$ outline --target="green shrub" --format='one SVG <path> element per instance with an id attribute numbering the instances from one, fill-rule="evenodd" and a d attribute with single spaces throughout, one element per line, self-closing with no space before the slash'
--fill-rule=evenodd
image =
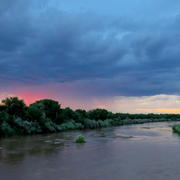
<path id="1" fill-rule="evenodd" d="M 61 124 L 62 125 L 57 125 L 57 127 L 59 131 L 68 130 L 80 129 L 84 129 L 84 127 L 81 123 L 77 123 L 73 120 L 70 120 L 66 122 Z"/>
<path id="2" fill-rule="evenodd" d="M 112 121 L 114 120 L 109 119 L 105 120 L 102 120 L 104 121 L 100 120 L 96 121 L 98 122 L 100 128 L 103 127 L 107 127 L 112 126 Z"/>
<path id="3" fill-rule="evenodd" d="M 84 119 L 84 127 L 90 129 L 94 129 L 99 127 L 99 125 L 97 121 L 96 120 Z"/>
<path id="4" fill-rule="evenodd" d="M 178 134 L 180 134 L 180 124 L 175 124 L 177 125 L 173 125 L 172 129 L 174 130 L 172 131 Z"/>
<path id="5" fill-rule="evenodd" d="M 85 143 L 85 139 L 84 136 L 80 136 L 82 135 L 78 136 L 77 136 L 75 140 L 76 143 Z"/>
<path id="6" fill-rule="evenodd" d="M 88 111 L 80 109 L 74 110 L 70 108 L 66 108 L 62 109 L 58 101 L 47 99 L 40 100 L 28 106 L 25 105 L 24 101 L 16 97 L 10 97 L 3 100 L 0 104 L 0 137 L 15 135 L 26 134 L 32 134 L 45 133 L 58 132 L 66 130 L 85 129 L 94 129 L 112 126 L 126 125 L 131 124 L 139 124 L 151 122 L 177 121 L 180 121 L 180 114 L 139 114 L 117 113 L 113 113 L 106 110 L 97 108 L 93 110 Z M 180 124 L 172 126 L 173 131 L 180 134 Z"/>
<path id="7" fill-rule="evenodd" d="M 14 130 L 7 122 L 3 122 L 0 129 L 1 133 L 1 134 L 3 137 L 6 136 L 11 136 L 16 134 L 15 128 Z"/>
<path id="8" fill-rule="evenodd" d="M 44 133 L 49 132 L 56 132 L 57 130 L 57 126 L 53 121 L 52 123 L 51 119 L 47 118 L 43 119 L 40 121 L 40 124 Z"/>
<path id="9" fill-rule="evenodd" d="M 108 119 L 108 115 L 111 113 L 109 112 L 105 109 L 102 109 L 98 108 L 96 109 L 91 110 L 88 112 L 88 116 L 90 119 L 99 120 L 103 120 Z"/>

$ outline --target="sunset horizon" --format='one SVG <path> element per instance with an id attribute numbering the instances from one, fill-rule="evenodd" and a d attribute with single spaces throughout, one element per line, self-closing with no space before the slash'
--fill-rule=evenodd
<path id="1" fill-rule="evenodd" d="M 180 0 L 49 0 L 0 0 L 0 174 L 1 180 L 150 180 L 179 180 L 180 174 L 179 164 L 180 160 L 180 15 Z"/>
<path id="2" fill-rule="evenodd" d="M 48 1 L 44 0 L 38 2 L 34 0 L 26 3 L 22 0 L 16 0 L 12 2 L 3 0 L 0 9 L 0 22 L 1 26 L 0 33 L 0 100 L 6 97 L 17 96 L 23 99 L 28 105 L 37 100 L 42 99 L 54 99 L 60 102 L 63 107 L 79 108 L 88 110 L 98 108 L 104 108 L 114 112 L 141 113 L 180 113 L 180 88 L 179 81 L 180 71 L 179 32 L 178 30 L 180 17 L 178 11 L 179 0 L 172 3 L 168 1 L 131 1 L 120 1 L 114 0 L 109 5 L 108 1 L 103 1 L 103 7 L 100 2 L 79 0 L 75 4 L 72 0 L 59 2 L 55 0 Z"/>

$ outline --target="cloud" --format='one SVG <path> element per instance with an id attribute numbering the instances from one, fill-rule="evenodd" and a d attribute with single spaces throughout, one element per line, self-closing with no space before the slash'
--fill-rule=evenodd
<path id="1" fill-rule="evenodd" d="M 159 95 L 149 96 L 129 97 L 123 96 L 115 97 L 111 99 L 103 101 L 98 101 L 102 104 L 104 104 L 104 108 L 106 108 L 114 112 L 119 112 L 142 113 L 180 113 L 180 96 L 175 95 L 171 95 L 161 94 Z"/>
<path id="2" fill-rule="evenodd" d="M 100 96 L 104 97 L 121 96 L 149 96 L 157 94 L 179 94 L 180 90 L 178 83 L 180 75 L 179 66 L 180 68 L 180 42 L 180 33 L 178 30 L 180 26 L 180 16 L 177 11 L 160 14 L 156 20 L 144 17 L 144 19 L 137 17 L 136 21 L 134 17 L 126 14 L 126 18 L 120 14 L 115 17 L 98 15 L 90 11 L 80 11 L 76 12 L 72 11 L 64 11 L 60 7 L 56 8 L 45 1 L 38 3 L 34 1 L 27 3 L 21 0 L 13 4 L 8 1 L 3 1 L 4 3 L 0 11 L 0 81 L 1 85 L 11 88 L 18 84 L 29 85 L 59 84 L 60 87 L 66 84 L 71 84 L 71 88 L 76 90 L 77 96 Z M 175 7 L 170 7 L 175 10 Z"/>

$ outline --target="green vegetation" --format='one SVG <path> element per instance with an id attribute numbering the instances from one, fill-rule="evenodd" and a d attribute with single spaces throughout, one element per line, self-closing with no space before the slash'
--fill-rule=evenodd
<path id="1" fill-rule="evenodd" d="M 172 128 L 174 133 L 180 134 L 180 124 L 175 124 L 175 126 L 174 124 Z"/>
<path id="2" fill-rule="evenodd" d="M 96 109 L 88 111 L 80 109 L 74 110 L 68 107 L 63 109 L 59 103 L 59 102 L 50 99 L 46 99 L 34 102 L 27 107 L 24 101 L 16 97 L 11 97 L 3 100 L 0 106 L 0 137 L 10 136 L 15 135 L 26 135 L 48 133 L 58 132 L 67 130 L 82 129 L 93 129 L 114 126 L 133 124 L 138 124 L 150 122 L 176 121 L 180 121 L 180 114 L 139 114 L 117 113 L 113 113 L 108 111 L 104 109 Z"/>
<path id="3" fill-rule="evenodd" d="M 84 136 L 78 136 L 77 138 L 76 136 L 75 142 L 78 143 L 85 143 L 85 139 Z"/>

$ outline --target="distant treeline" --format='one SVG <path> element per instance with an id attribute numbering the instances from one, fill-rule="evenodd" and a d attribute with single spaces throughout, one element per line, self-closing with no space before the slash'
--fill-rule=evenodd
<path id="1" fill-rule="evenodd" d="M 92 129 L 113 126 L 132 124 L 137 124 L 149 122 L 174 121 L 180 121 L 180 114 L 139 114 L 117 113 L 113 113 L 104 109 L 96 109 L 88 111 L 80 109 L 74 110 L 68 107 L 66 108 L 62 108 L 58 101 L 56 101 L 49 99 L 40 100 L 33 103 L 28 106 L 27 107 L 23 100 L 22 100 L 17 97 L 12 97 L 2 100 L 0 106 L 0 137 L 10 136 L 14 135 L 33 134 L 47 133 L 65 131 L 63 130 L 84 129 Z"/>

